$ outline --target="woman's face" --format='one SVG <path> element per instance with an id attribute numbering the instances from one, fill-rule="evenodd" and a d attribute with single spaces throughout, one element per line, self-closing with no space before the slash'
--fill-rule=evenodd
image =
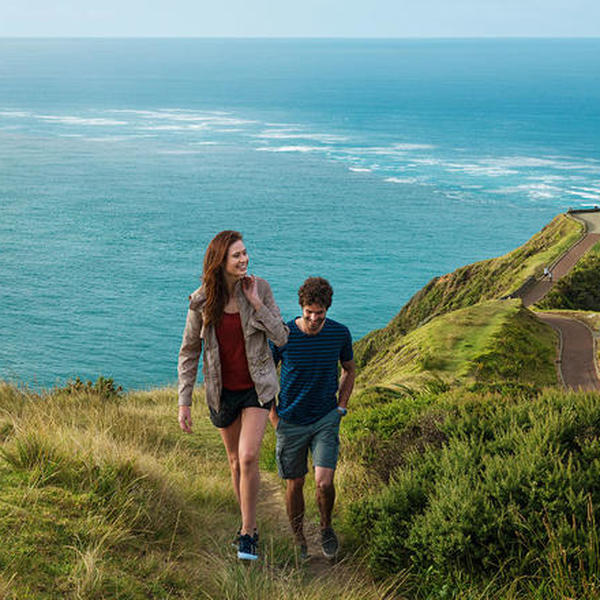
<path id="1" fill-rule="evenodd" d="M 238 240 L 229 246 L 224 265 L 224 271 L 226 276 L 232 278 L 239 279 L 246 276 L 249 259 L 245 246 L 242 240 Z"/>

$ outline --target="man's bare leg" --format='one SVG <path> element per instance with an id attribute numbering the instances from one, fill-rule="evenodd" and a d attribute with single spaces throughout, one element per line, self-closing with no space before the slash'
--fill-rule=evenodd
<path id="1" fill-rule="evenodd" d="M 318 505 L 320 513 L 321 535 L 321 546 L 323 554 L 329 559 L 335 559 L 338 551 L 339 545 L 337 538 L 331 526 L 331 519 L 335 498 L 335 490 L 333 482 L 334 473 L 334 469 L 322 467 L 315 467 L 316 491 Z"/>
<path id="2" fill-rule="evenodd" d="M 305 477 L 287 480 L 286 489 L 286 507 L 289 520 L 296 543 L 300 545 L 306 545 L 306 539 L 303 532 L 303 522 L 305 510 L 305 506 L 303 492 Z"/>
<path id="3" fill-rule="evenodd" d="M 316 491 L 316 497 L 320 515 L 320 525 L 322 529 L 331 527 L 331 520 L 332 512 L 335 500 L 335 488 L 333 482 L 335 470 L 329 468 L 316 466 L 315 469 Z"/>

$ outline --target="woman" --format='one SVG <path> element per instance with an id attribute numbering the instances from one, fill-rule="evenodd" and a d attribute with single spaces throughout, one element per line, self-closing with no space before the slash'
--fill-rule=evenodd
<path id="1" fill-rule="evenodd" d="M 256 509 L 259 481 L 259 452 L 269 412 L 279 388 L 277 375 L 267 337 L 279 347 L 287 342 L 289 330 L 282 320 L 268 283 L 264 280 L 247 274 L 249 258 L 240 233 L 235 231 L 222 231 L 212 239 L 205 254 L 201 287 L 190 296 L 190 303 L 178 363 L 179 387 L 179 425 L 184 432 L 191 433 L 191 401 L 200 355 L 204 344 L 203 370 L 206 399 L 213 424 L 218 427 L 227 452 L 234 488 L 241 510 L 242 523 L 238 540 L 238 558 L 254 561 L 257 557 Z"/>

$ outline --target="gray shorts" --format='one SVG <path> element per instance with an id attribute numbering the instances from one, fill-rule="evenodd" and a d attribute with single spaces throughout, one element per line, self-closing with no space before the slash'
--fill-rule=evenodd
<path id="1" fill-rule="evenodd" d="M 280 419 L 276 429 L 276 456 L 279 476 L 284 479 L 293 479 L 303 477 L 308 471 L 308 452 L 310 448 L 314 466 L 336 469 L 339 446 L 339 428 L 341 417 L 337 409 L 333 409 L 316 422 L 308 425 L 296 425 Z"/>

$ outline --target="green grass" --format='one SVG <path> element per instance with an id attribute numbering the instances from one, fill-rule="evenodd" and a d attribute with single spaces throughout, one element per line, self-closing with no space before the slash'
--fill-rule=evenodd
<path id="1" fill-rule="evenodd" d="M 555 219 L 522 246 L 504 256 L 464 266 L 451 273 L 435 278 L 413 296 L 410 300 L 385 328 L 371 332 L 355 344 L 355 358 L 360 369 L 377 358 L 378 352 L 386 352 L 389 347 L 397 344 L 402 336 L 422 325 L 435 316 L 476 304 L 484 300 L 498 299 L 516 291 L 530 276 L 541 276 L 544 267 L 557 258 L 578 240 L 582 232 L 582 225 L 564 215 L 558 215 Z"/>
<path id="2" fill-rule="evenodd" d="M 536 306 L 542 309 L 549 310 L 557 309 L 570 310 L 600 311 L 600 242 L 589 250 L 574 267 L 572 271 L 555 283 L 552 289 Z"/>
<path id="3" fill-rule="evenodd" d="M 233 494 L 225 453 L 217 430 L 210 424 L 201 391 L 195 394 L 194 434 L 185 436 L 178 429 L 176 391 L 171 389 L 125 394 L 105 383 L 98 386 L 77 385 L 39 395 L 0 383 L 0 539 L 0 597 L 17 600 L 72 599 L 222 598 L 286 598 L 308 600 L 323 598 L 377 599 L 389 585 L 397 586 L 402 582 L 375 582 L 357 562 L 351 570 L 343 563 L 324 576 L 313 575 L 307 567 L 297 564 L 283 506 L 266 504 L 269 510 L 259 510 L 262 558 L 257 565 L 240 565 L 230 544 L 239 525 L 239 510 Z"/>
<path id="4" fill-rule="evenodd" d="M 439 316 L 403 337 L 373 358 L 360 373 L 358 382 L 364 386 L 371 385 L 388 386 L 396 384 L 414 385 L 436 378 L 451 384 L 464 384 L 479 381 L 493 382 L 516 381 L 540 386 L 556 384 L 557 380 L 554 364 L 556 340 L 551 329 L 538 322 L 529 311 L 523 309 L 519 300 L 484 302 Z"/>

